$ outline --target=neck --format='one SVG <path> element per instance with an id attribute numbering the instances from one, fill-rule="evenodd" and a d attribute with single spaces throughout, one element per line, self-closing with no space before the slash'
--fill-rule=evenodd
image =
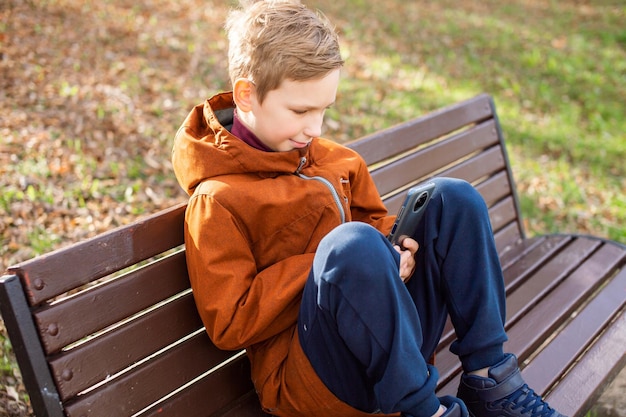
<path id="1" fill-rule="evenodd" d="M 257 149 L 264 151 L 273 151 L 263 143 L 246 125 L 240 118 L 236 108 L 234 112 L 233 125 L 231 131 L 232 134 L 240 139 L 249 145 Z"/>

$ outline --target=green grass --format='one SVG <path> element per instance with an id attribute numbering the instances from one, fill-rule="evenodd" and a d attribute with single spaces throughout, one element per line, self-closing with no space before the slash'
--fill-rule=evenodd
<path id="1" fill-rule="evenodd" d="M 520 186 L 520 199 L 530 233 L 563 232 L 594 233 L 626 243 L 626 202 L 623 191 L 626 187 L 626 70 L 626 7 L 607 1 L 586 5 L 573 2 L 511 2 L 504 4 L 494 1 L 461 3 L 452 1 L 430 2 L 351 2 L 355 6 L 348 11 L 346 5 L 322 1 L 317 6 L 338 23 L 347 59 L 346 74 L 340 88 L 338 105 L 330 117 L 340 122 L 339 138 L 352 138 L 485 91 L 494 96 L 507 142 L 515 176 Z"/>
<path id="2" fill-rule="evenodd" d="M 13 372 L 14 366 L 12 355 L 12 347 L 8 339 L 4 338 L 5 337 L 0 337 L 0 372 L 5 374 L 9 374 Z"/>

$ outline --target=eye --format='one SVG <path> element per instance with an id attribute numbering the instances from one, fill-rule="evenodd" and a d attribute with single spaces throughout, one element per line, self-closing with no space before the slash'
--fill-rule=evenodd
<path id="1" fill-rule="evenodd" d="M 307 113 L 307 110 L 292 109 L 292 113 L 293 112 L 298 115 L 303 115 Z"/>

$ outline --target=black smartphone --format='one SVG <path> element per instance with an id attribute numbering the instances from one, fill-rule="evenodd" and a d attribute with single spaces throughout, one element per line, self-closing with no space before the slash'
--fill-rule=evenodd
<path id="1" fill-rule="evenodd" d="M 418 185 L 409 189 L 388 237 L 389 241 L 394 245 L 400 245 L 400 243 L 406 236 L 415 239 L 414 234 L 436 187 L 435 183 L 430 182 Z"/>

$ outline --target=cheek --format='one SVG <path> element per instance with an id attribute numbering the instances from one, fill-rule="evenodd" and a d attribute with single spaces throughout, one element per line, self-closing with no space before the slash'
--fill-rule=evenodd
<path id="1" fill-rule="evenodd" d="M 289 115 L 285 115 L 281 117 L 275 117 L 271 122 L 266 125 L 268 129 L 271 129 L 274 135 L 278 137 L 290 138 L 299 133 L 301 129 L 300 124 L 298 120 Z"/>

